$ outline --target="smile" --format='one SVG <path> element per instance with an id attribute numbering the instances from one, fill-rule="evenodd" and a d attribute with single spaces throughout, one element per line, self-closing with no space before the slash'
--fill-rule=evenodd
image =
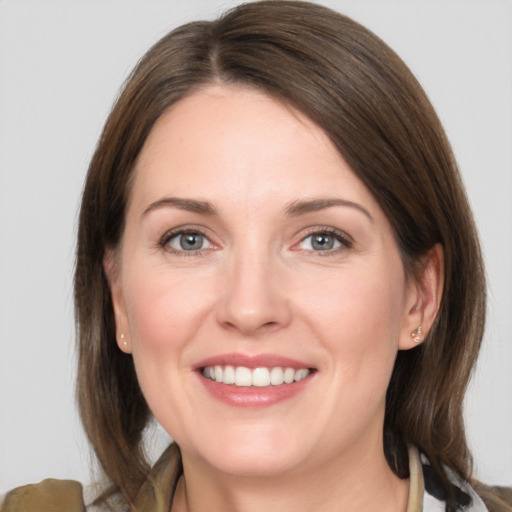
<path id="1" fill-rule="evenodd" d="M 307 377 L 312 371 L 306 368 L 295 369 L 290 367 L 264 367 L 250 368 L 242 366 L 223 365 L 216 365 L 214 366 L 206 366 L 201 369 L 201 373 L 205 378 L 213 381 L 219 383 L 241 387 L 260 387 L 279 386 L 285 384 L 291 384 L 295 382 L 299 382 Z"/>

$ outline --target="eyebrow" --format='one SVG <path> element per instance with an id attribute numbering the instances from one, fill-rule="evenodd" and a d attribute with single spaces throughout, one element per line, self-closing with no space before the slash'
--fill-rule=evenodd
<path id="1" fill-rule="evenodd" d="M 339 198 L 319 198 L 317 199 L 294 201 L 289 204 L 285 210 L 285 215 L 294 217 L 326 209 L 337 206 L 350 207 L 362 212 L 372 223 L 374 220 L 370 213 L 363 207 L 357 203 Z M 203 215 L 212 216 L 218 216 L 218 212 L 210 202 L 191 199 L 167 197 L 158 200 L 150 204 L 144 211 L 142 217 L 154 210 L 164 207 L 172 207 L 191 212 Z"/>
<path id="2" fill-rule="evenodd" d="M 172 207 L 191 212 L 209 216 L 217 216 L 217 211 L 210 202 L 190 199 L 166 197 L 151 203 L 144 211 L 142 215 L 143 216 L 154 210 L 164 207 Z"/>
<path id="3" fill-rule="evenodd" d="M 372 222 L 374 222 L 372 215 L 363 207 L 359 204 L 354 202 L 338 198 L 320 198 L 301 201 L 294 201 L 285 210 L 286 215 L 291 216 L 299 216 L 305 214 L 319 211 L 333 207 L 340 206 L 354 208 L 362 213 Z"/>

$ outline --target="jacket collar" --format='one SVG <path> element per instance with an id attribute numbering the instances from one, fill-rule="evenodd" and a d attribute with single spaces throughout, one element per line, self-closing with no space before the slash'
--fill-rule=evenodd
<path id="1" fill-rule="evenodd" d="M 154 512 L 169 512 L 174 496 L 178 481 L 183 471 L 180 451 L 176 443 L 172 443 L 164 452 L 152 469 L 148 478 L 139 491 L 135 504 L 135 510 L 149 511 Z"/>
<path id="2" fill-rule="evenodd" d="M 155 512 L 169 512 L 174 496 L 178 481 L 182 474 L 183 470 L 180 450 L 176 444 L 172 443 L 165 451 L 154 466 L 147 480 L 139 491 L 135 504 L 135 510 L 141 510 Z M 425 492 L 425 486 L 422 466 L 429 463 L 427 461 L 423 462 L 418 450 L 415 446 L 410 445 L 408 449 L 410 474 L 409 496 L 406 512 L 436 512 L 445 510 L 444 503 Z M 485 505 L 471 488 L 467 485 L 458 483 L 464 486 L 465 491 L 470 493 L 472 500 L 472 507 L 466 508 L 466 512 L 487 512 Z"/>

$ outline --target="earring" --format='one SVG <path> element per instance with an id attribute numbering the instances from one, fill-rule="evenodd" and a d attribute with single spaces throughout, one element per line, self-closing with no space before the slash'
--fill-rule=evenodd
<path id="1" fill-rule="evenodd" d="M 413 331 L 412 330 L 411 337 L 412 337 L 414 342 L 417 343 L 419 343 L 422 339 L 422 327 L 421 324 L 418 328 Z"/>
<path id="2" fill-rule="evenodd" d="M 124 346 L 126 347 L 127 345 L 127 340 L 126 342 L 124 333 L 121 333 L 120 337 Z"/>

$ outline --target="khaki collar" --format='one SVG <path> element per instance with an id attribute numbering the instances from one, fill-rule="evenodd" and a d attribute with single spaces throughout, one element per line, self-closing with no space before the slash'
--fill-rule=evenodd
<path id="1" fill-rule="evenodd" d="M 422 466 L 418 449 L 414 445 L 409 445 L 408 449 L 410 478 L 409 481 L 409 491 L 408 504 L 406 512 L 423 512 L 424 483 Z"/>
<path id="2" fill-rule="evenodd" d="M 176 444 L 172 443 L 165 451 L 154 466 L 148 479 L 140 490 L 135 503 L 135 511 L 169 512 L 171 507 L 178 481 L 183 471 L 180 451 Z M 408 503 L 406 512 L 423 512 L 423 505 L 424 485 L 421 461 L 417 448 L 410 445 L 408 451 L 409 457 L 410 479 Z"/>
<path id="3" fill-rule="evenodd" d="M 170 512 L 171 506 L 178 481 L 182 473 L 182 464 L 180 451 L 176 443 L 172 443 L 164 452 L 157 462 L 153 467 L 150 475 L 139 491 L 135 504 L 134 510 L 138 511 L 163 512 Z"/>

